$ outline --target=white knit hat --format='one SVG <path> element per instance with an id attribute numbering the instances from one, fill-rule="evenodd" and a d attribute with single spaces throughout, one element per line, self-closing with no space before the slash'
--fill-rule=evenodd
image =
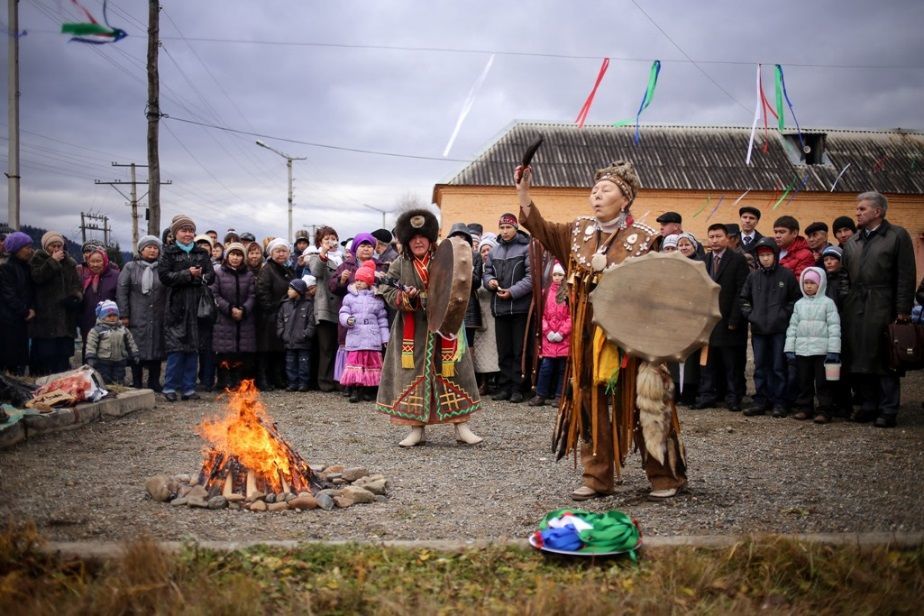
<path id="1" fill-rule="evenodd" d="M 267 256 L 271 256 L 274 250 L 280 248 L 284 248 L 291 253 L 291 250 L 287 241 L 281 238 L 275 238 L 267 245 L 266 252 Z"/>

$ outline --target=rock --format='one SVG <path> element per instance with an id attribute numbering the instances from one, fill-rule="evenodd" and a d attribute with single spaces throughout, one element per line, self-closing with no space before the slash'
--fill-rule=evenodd
<path id="1" fill-rule="evenodd" d="M 264 501 L 260 500 L 255 501 L 248 506 L 249 511 L 258 511 L 262 512 L 267 510 L 268 506 Z"/>
<path id="2" fill-rule="evenodd" d="M 342 473 L 342 478 L 349 482 L 353 482 L 361 478 L 369 475 L 369 471 L 363 467 L 353 467 L 345 469 Z"/>
<path id="3" fill-rule="evenodd" d="M 245 496 L 241 494 L 235 493 L 233 493 L 226 497 L 228 501 L 232 503 L 236 503 L 245 500 Z"/>
<path id="4" fill-rule="evenodd" d="M 338 489 L 334 488 L 328 488 L 318 492 L 315 496 L 316 498 L 320 494 L 325 494 L 331 497 L 339 496 L 341 492 L 342 488 Z"/>
<path id="5" fill-rule="evenodd" d="M 314 509 L 318 507 L 318 503 L 313 495 L 300 495 L 288 503 L 288 506 L 293 509 Z"/>
<path id="6" fill-rule="evenodd" d="M 275 494 L 275 501 L 278 502 L 282 502 L 286 501 L 287 492 L 279 492 Z"/>
<path id="7" fill-rule="evenodd" d="M 334 501 L 330 494 L 323 492 L 320 492 L 314 497 L 318 507 L 326 511 L 332 510 L 335 506 Z"/>
<path id="8" fill-rule="evenodd" d="M 182 473 L 174 476 L 174 478 L 179 484 L 183 484 L 190 485 L 192 481 L 191 475 L 187 473 Z"/>
<path id="9" fill-rule="evenodd" d="M 355 504 L 360 504 L 371 503 L 375 501 L 375 495 L 364 488 L 353 486 L 347 486 L 341 490 L 341 494 L 333 499 L 338 507 L 344 508 L 349 507 Z"/>
<path id="10" fill-rule="evenodd" d="M 271 492 L 265 496 L 264 501 L 268 504 L 273 504 L 277 501 L 276 494 Z"/>
<path id="11" fill-rule="evenodd" d="M 328 474 L 333 473 L 341 473 L 345 470 L 343 465 L 334 465 L 326 468 L 325 470 Z"/>
<path id="12" fill-rule="evenodd" d="M 377 494 L 376 496 L 375 494 L 375 501 L 378 502 L 387 502 L 387 500 L 388 500 L 386 496 Z"/>
<path id="13" fill-rule="evenodd" d="M 348 481 L 341 477 L 337 477 L 337 478 L 332 479 L 332 483 L 336 485 L 345 485 L 349 483 Z"/>
<path id="14" fill-rule="evenodd" d="M 377 495 L 384 495 L 388 484 L 387 479 L 381 475 L 370 475 L 372 476 L 363 477 L 353 483 L 354 486 L 363 488 Z"/>
<path id="15" fill-rule="evenodd" d="M 230 502 L 229 505 L 229 510 L 237 511 L 241 509 L 241 505 L 237 502 Z"/>
<path id="16" fill-rule="evenodd" d="M 208 508 L 208 493 L 204 486 L 200 485 L 196 485 L 189 491 L 185 498 L 187 499 L 187 504 L 191 507 Z"/>
<path id="17" fill-rule="evenodd" d="M 267 506 L 267 510 L 271 512 L 287 510 L 290 509 L 290 504 L 284 501 L 280 502 L 275 502 Z"/>
<path id="18" fill-rule="evenodd" d="M 326 470 L 327 466 L 322 464 L 309 464 L 309 467 L 312 472 L 317 474 L 322 472 Z"/>
<path id="19" fill-rule="evenodd" d="M 308 496 L 312 496 L 312 493 L 308 491 L 303 491 L 298 493 L 298 497 Z"/>
<path id="20" fill-rule="evenodd" d="M 223 509 L 229 505 L 228 500 L 224 496 L 220 495 L 216 495 L 207 501 L 207 505 L 208 509 L 214 510 Z"/>
<path id="21" fill-rule="evenodd" d="M 297 498 L 297 495 L 292 493 L 287 493 L 284 498 L 285 502 L 290 502 L 296 498 Z"/>
<path id="22" fill-rule="evenodd" d="M 180 506 L 187 505 L 188 502 L 186 498 L 181 496 L 176 498 L 169 502 L 173 506 Z"/>
<path id="23" fill-rule="evenodd" d="M 342 478 L 342 473 L 338 472 L 329 472 L 324 474 L 326 480 L 337 482 L 335 481 Z"/>
<path id="24" fill-rule="evenodd" d="M 176 496 L 178 486 L 174 480 L 165 475 L 157 475 L 147 479 L 145 483 L 145 489 L 152 499 L 159 502 L 165 502 Z"/>
<path id="25" fill-rule="evenodd" d="M 191 491 L 193 486 L 191 485 L 181 485 L 179 488 L 178 494 L 181 496 L 185 496 Z"/>

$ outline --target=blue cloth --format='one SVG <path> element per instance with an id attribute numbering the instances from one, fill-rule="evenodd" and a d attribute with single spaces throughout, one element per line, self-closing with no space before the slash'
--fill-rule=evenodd
<path id="1" fill-rule="evenodd" d="M 289 386 L 307 387 L 310 376 L 310 351 L 306 349 L 287 349 L 285 353 L 285 367 L 287 380 Z"/>
<path id="2" fill-rule="evenodd" d="M 188 254 L 190 253 L 195 246 L 195 242 L 188 244 L 184 244 L 176 240 L 175 245 Z"/>
<path id="3" fill-rule="evenodd" d="M 189 395 L 195 392 L 196 388 L 198 352 L 171 352 L 167 354 L 167 358 L 163 393 L 174 393 L 178 391 L 183 395 Z"/>
<path id="4" fill-rule="evenodd" d="M 541 360 L 537 381 L 536 390 L 537 395 L 544 398 L 559 397 L 562 391 L 564 376 L 565 357 L 544 357 Z"/>
<path id="5" fill-rule="evenodd" d="M 572 526 L 568 526 L 563 528 L 548 528 L 541 531 L 544 546 L 553 549 L 571 551 L 575 551 L 579 550 L 584 546 L 576 529 Z"/>
<path id="6" fill-rule="evenodd" d="M 787 374 L 786 357 L 783 351 L 785 343 L 785 333 L 764 335 L 752 333 L 752 344 L 754 356 L 754 380 L 756 392 L 755 401 L 759 401 L 766 406 L 778 406 L 782 407 L 786 405 L 786 394 Z"/>

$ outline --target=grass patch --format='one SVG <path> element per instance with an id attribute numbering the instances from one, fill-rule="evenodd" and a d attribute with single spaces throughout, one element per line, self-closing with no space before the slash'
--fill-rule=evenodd
<path id="1" fill-rule="evenodd" d="M 769 610 L 774 613 L 869 614 L 917 612 L 924 603 L 924 548 L 905 551 L 803 544 L 781 539 L 746 541 L 727 549 L 676 548 L 645 556 L 637 567 L 626 560 L 593 564 L 552 562 L 533 552 L 512 547 L 446 552 L 365 546 L 306 545 L 295 550 L 256 548 L 233 552 L 213 552 L 191 545 L 176 554 L 167 554 L 147 539 L 127 544 L 121 557 L 101 564 L 57 558 L 41 551 L 42 539 L 31 526 L 8 527 L 0 536 L 0 614 L 253 614 L 258 613 L 343 614 L 366 613 L 389 614 L 497 613 L 508 614 L 645 614 L 678 613 L 738 614 Z"/>

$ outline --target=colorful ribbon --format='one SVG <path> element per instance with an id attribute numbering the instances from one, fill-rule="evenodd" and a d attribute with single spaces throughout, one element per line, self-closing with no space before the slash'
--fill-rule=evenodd
<path id="1" fill-rule="evenodd" d="M 467 98 L 463 105 L 451 136 L 443 153 L 443 157 L 447 157 L 460 130 L 462 124 L 466 118 L 472 107 L 476 96 L 480 90 L 493 64 L 496 55 L 492 53 L 483 70 L 472 86 Z"/>
<path id="2" fill-rule="evenodd" d="M 848 163 L 840 172 L 837 176 L 835 180 L 832 185 L 830 192 L 834 192 L 836 186 L 841 178 L 847 170 L 851 165 L 853 163 Z"/>
<path id="3" fill-rule="evenodd" d="M 801 178 L 801 182 L 798 177 L 793 180 L 774 204 L 771 208 L 775 211 L 785 199 L 792 193 L 792 195 L 787 203 L 787 205 L 806 184 L 809 174 L 807 173 Z M 796 184 L 798 181 L 799 185 L 797 189 Z M 795 188 L 795 193 L 791 191 Z"/>
<path id="4" fill-rule="evenodd" d="M 711 203 L 711 195 L 707 195 L 706 199 L 702 207 L 693 214 L 693 218 L 695 218 L 704 211 L 707 206 Z"/>
<path id="5" fill-rule="evenodd" d="M 782 103 L 784 98 L 789 108 L 791 114 L 796 125 L 798 137 L 800 142 L 800 147 L 804 150 L 805 145 L 801 129 L 795 114 L 793 105 L 788 95 L 785 84 L 783 70 L 780 64 L 775 64 L 775 94 L 777 109 L 778 124 L 780 132 L 784 130 L 785 122 L 784 111 Z"/>
<path id="6" fill-rule="evenodd" d="M 74 35 L 69 41 L 93 44 L 104 44 L 116 42 L 126 37 L 127 33 L 123 30 L 113 27 L 108 23 L 107 8 L 108 0 L 103 1 L 103 24 L 99 23 L 89 11 L 76 0 L 70 0 L 84 15 L 89 22 L 63 23 L 60 32 Z"/>
<path id="7" fill-rule="evenodd" d="M 644 96 L 637 112 L 635 120 L 636 128 L 634 141 L 637 145 L 640 140 L 640 136 L 639 121 L 641 113 L 651 104 L 661 68 L 660 60 L 654 60 L 650 69 L 649 78 Z"/>
<path id="8" fill-rule="evenodd" d="M 759 120 L 761 116 L 761 112 L 763 105 L 763 94 L 761 84 L 761 65 L 757 63 L 756 84 L 756 98 L 754 116 L 752 124 L 748 147 L 746 157 L 746 165 L 750 165 L 757 126 Z"/>
<path id="9" fill-rule="evenodd" d="M 715 205 L 706 219 L 707 223 L 717 211 L 721 205 L 724 199 L 724 195 L 721 195 L 717 201 L 716 205 Z"/>
<path id="10" fill-rule="evenodd" d="M 593 87 L 577 116 L 575 121 L 578 125 L 579 128 L 583 127 L 597 91 L 604 76 L 608 68 L 610 61 L 608 57 L 603 59 L 603 60 L 597 77 Z"/>

